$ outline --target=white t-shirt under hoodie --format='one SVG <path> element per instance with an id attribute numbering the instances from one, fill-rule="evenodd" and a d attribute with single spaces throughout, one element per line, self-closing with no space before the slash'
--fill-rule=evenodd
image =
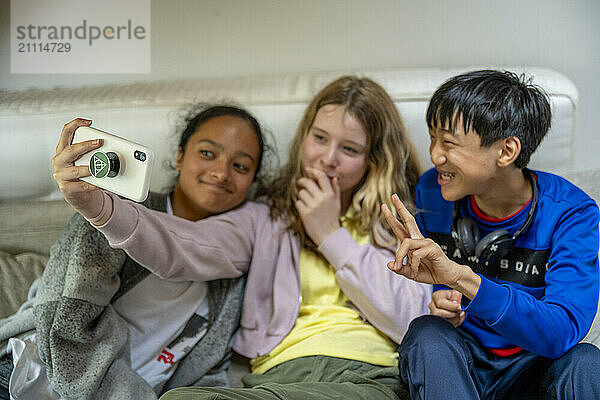
<path id="1" fill-rule="evenodd" d="M 186 356 L 206 333 L 208 326 L 208 315 L 209 311 L 206 282 L 179 282 L 163 280 L 154 274 L 150 274 L 112 304 L 114 309 L 127 323 L 129 330 L 132 368 L 152 386 L 156 393 L 160 393 L 162 387 L 173 374 L 179 361 Z M 166 212 L 172 215 L 172 206 L 168 196 Z"/>

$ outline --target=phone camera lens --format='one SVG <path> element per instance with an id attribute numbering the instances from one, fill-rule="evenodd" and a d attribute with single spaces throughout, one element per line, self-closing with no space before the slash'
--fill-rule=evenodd
<path id="1" fill-rule="evenodd" d="M 136 150 L 134 153 L 134 158 L 135 158 L 142 162 L 146 161 L 146 154 L 144 152 L 138 151 Z"/>

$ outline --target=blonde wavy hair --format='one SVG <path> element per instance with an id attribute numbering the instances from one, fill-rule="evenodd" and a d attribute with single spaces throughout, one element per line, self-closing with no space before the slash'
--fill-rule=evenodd
<path id="1" fill-rule="evenodd" d="M 376 245 L 387 246 L 395 244 L 388 226 L 383 217 L 380 208 L 381 204 L 386 203 L 391 207 L 391 195 L 396 192 L 400 198 L 410 209 L 414 209 L 413 196 L 420 172 L 419 164 L 412 146 L 406 135 L 404 124 L 390 96 L 382 87 L 370 79 L 353 76 L 344 76 L 330 83 L 315 96 L 306 109 L 290 148 L 288 162 L 281 170 L 279 176 L 272 182 L 267 191 L 267 196 L 270 201 L 270 212 L 273 219 L 286 215 L 290 221 L 289 228 L 299 235 L 302 245 L 311 248 L 316 247 L 304 230 L 295 202 L 298 197 L 298 189 L 295 182 L 303 175 L 302 166 L 303 145 L 319 109 L 327 105 L 340 105 L 345 107 L 347 112 L 360 122 L 367 133 L 367 172 L 355 189 L 351 203 L 359 220 L 359 231 L 363 234 L 371 233 Z M 377 220 L 388 232 L 387 237 L 382 237 L 381 232 L 377 230 Z"/>

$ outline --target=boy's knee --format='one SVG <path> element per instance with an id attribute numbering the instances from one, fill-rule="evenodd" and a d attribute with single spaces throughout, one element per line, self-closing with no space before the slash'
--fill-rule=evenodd
<path id="1" fill-rule="evenodd" d="M 587 343 L 581 343 L 575 346 L 559 359 L 561 364 L 572 370 L 576 374 L 583 374 L 592 373 L 595 375 L 600 369 L 600 350 L 594 345 Z"/>
<path id="2" fill-rule="evenodd" d="M 439 339 L 440 332 L 454 332 L 455 328 L 447 321 L 441 317 L 430 315 L 425 315 L 415 319 L 410 323 L 408 331 L 405 337 L 425 338 L 431 337 Z"/>
<path id="3" fill-rule="evenodd" d="M 401 352 L 406 349 L 416 346 L 431 351 L 440 350 L 440 347 L 445 347 L 448 340 L 452 341 L 458 335 L 455 328 L 447 321 L 441 317 L 429 315 L 424 315 L 412 321 L 406 334 L 400 346 L 399 351 Z"/>
<path id="4" fill-rule="evenodd" d="M 552 398 L 564 399 L 583 398 L 581 399 L 596 398 L 600 395 L 600 382 L 597 378 L 597 373 L 600 369 L 600 350 L 593 345 L 585 343 L 586 344 L 578 344 L 561 357 L 553 362 L 547 375 L 546 375 L 544 383 L 548 388 L 548 396 Z"/>

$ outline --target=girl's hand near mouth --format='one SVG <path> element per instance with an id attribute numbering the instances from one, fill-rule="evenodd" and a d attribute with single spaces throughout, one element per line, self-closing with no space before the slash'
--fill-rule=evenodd
<path id="1" fill-rule="evenodd" d="M 341 198 L 338 179 L 337 177 L 330 178 L 325 172 L 311 167 L 306 168 L 307 177 L 301 177 L 297 182 L 299 189 L 298 199 L 295 204 L 304 225 L 306 232 L 316 245 L 318 246 L 331 234 L 340 227 L 339 217 L 341 212 Z"/>

